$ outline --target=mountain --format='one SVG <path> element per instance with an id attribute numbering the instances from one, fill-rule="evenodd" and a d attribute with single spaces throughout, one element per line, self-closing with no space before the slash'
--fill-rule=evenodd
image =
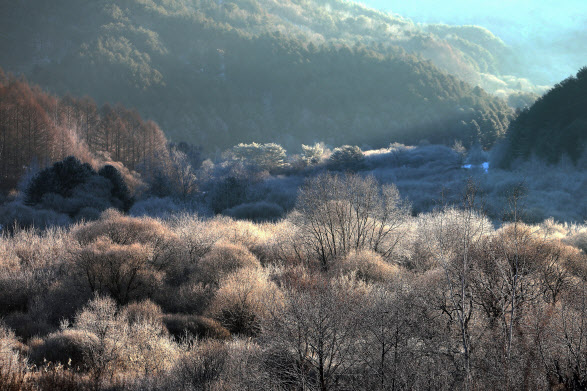
<path id="1" fill-rule="evenodd" d="M 549 92 L 539 99 L 528 109 L 522 111 L 512 123 L 507 133 L 507 150 L 505 163 L 509 164 L 514 158 L 528 159 L 532 154 L 554 164 L 565 154 L 575 163 L 583 156 L 587 156 L 587 67 L 583 67 L 575 77 L 570 77 L 553 87 Z"/>
<path id="2" fill-rule="evenodd" d="M 337 0 L 322 2 L 310 0 L 236 0 L 232 2 L 205 0 L 62 0 L 47 2 L 39 0 L 20 0 L 0 3 L 0 50 L 3 54 L 0 65 L 9 71 L 24 74 L 29 79 L 56 94 L 89 95 L 100 103 L 117 100 L 127 106 L 136 107 L 143 117 L 157 121 L 172 140 L 192 142 L 210 149 L 227 147 L 242 142 L 279 142 L 290 148 L 318 140 L 337 145 L 348 143 L 381 146 L 393 141 L 415 143 L 422 141 L 450 143 L 459 138 L 466 144 L 478 143 L 490 147 L 507 129 L 512 112 L 505 103 L 474 85 L 483 78 L 498 81 L 502 57 L 507 57 L 507 47 L 488 31 L 474 27 L 452 28 L 431 25 L 424 28 L 400 17 L 376 11 L 354 3 Z"/>
<path id="3" fill-rule="evenodd" d="M 468 24 L 485 27 L 502 40 L 510 47 L 511 54 L 509 58 L 515 60 L 514 66 L 502 70 L 503 74 L 512 75 L 531 80 L 536 84 L 551 86 L 572 74 L 584 64 L 585 58 L 584 54 L 587 50 L 587 17 L 585 0 L 566 0 L 562 2 L 543 0 L 524 0 L 502 1 L 478 0 L 473 3 L 469 0 L 447 0 L 443 1 L 431 0 L 406 1 L 400 0 L 360 0 L 367 5 L 377 9 L 390 10 L 423 24 L 442 23 L 457 26 Z"/>

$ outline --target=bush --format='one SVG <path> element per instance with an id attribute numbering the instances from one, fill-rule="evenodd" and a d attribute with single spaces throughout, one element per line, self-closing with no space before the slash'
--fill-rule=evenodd
<path id="1" fill-rule="evenodd" d="M 88 163 L 81 163 L 77 158 L 70 156 L 60 162 L 56 162 L 53 166 L 45 169 L 40 172 L 34 177 L 26 190 L 26 204 L 33 205 L 40 203 L 44 195 L 50 193 L 58 194 L 64 198 L 70 197 L 75 187 L 86 182 L 88 179 L 97 174 Z"/>
<path id="2" fill-rule="evenodd" d="M 197 215 L 183 214 L 175 217 L 171 222 L 171 226 L 173 231 L 178 238 L 180 246 L 184 252 L 185 263 L 192 265 L 200 258 L 210 251 L 214 245 L 221 237 L 222 233 L 215 229 L 210 223 L 203 220 Z"/>
<path id="3" fill-rule="evenodd" d="M 19 311 L 26 311 L 30 300 L 33 295 L 33 293 L 28 286 L 25 276 L 17 274 L 7 273 L 5 271 L 0 277 L 0 315 L 6 315 L 12 312 Z"/>
<path id="4" fill-rule="evenodd" d="M 233 334 L 255 335 L 259 332 L 260 322 L 266 312 L 266 303 L 280 301 L 280 293 L 276 286 L 268 279 L 261 269 L 247 268 L 235 272 L 227 276 L 221 281 L 219 289 L 211 304 L 209 311 L 210 315 L 217 320 Z"/>
<path id="5" fill-rule="evenodd" d="M 326 151 L 326 149 L 323 143 L 316 143 L 312 146 L 302 144 L 302 150 L 301 159 L 306 166 L 309 166 L 319 164 L 322 160 Z"/>
<path id="6" fill-rule="evenodd" d="M 206 200 L 208 204 L 213 211 L 216 214 L 247 201 L 247 190 L 250 184 L 243 180 L 231 176 L 219 181 L 214 182 L 214 186 L 207 195 Z"/>
<path id="7" fill-rule="evenodd" d="M 122 364 L 123 368 L 140 375 L 159 376 L 163 373 L 171 368 L 179 353 L 176 343 L 170 338 L 168 333 L 160 320 L 151 321 L 145 317 L 128 324 L 128 341 L 122 349 L 121 359 L 128 357 Z"/>
<path id="8" fill-rule="evenodd" d="M 225 340 L 230 338 L 230 332 L 217 321 L 206 317 L 196 315 L 176 314 L 171 314 L 163 316 L 163 322 L 170 334 L 174 336 L 177 341 L 181 341 L 187 334 L 199 338 L 208 338 Z"/>
<path id="9" fill-rule="evenodd" d="M 118 170 L 113 165 L 106 165 L 97 174 L 88 163 L 82 163 L 76 158 L 71 156 L 38 173 L 31 181 L 25 192 L 25 203 L 30 206 L 37 205 L 42 208 L 54 210 L 61 213 L 65 213 L 72 217 L 77 216 L 86 218 L 92 216 L 86 209 L 91 208 L 102 211 L 110 207 L 114 207 L 126 211 L 132 206 L 132 199 L 125 183 Z M 82 210 L 84 210 L 83 216 L 78 216 Z"/>
<path id="10" fill-rule="evenodd" d="M 226 366 L 230 356 L 229 350 L 225 344 L 217 341 L 206 341 L 196 345 L 193 349 L 189 351 L 180 358 L 174 368 L 165 377 L 160 380 L 162 384 L 152 388 L 154 389 L 169 390 L 173 389 L 190 390 L 238 389 L 228 385 L 224 382 L 219 383 L 221 378 L 225 375 Z M 144 389 L 144 386 L 140 386 L 139 389 Z"/>
<path id="11" fill-rule="evenodd" d="M 125 306 L 123 310 L 123 315 L 129 324 L 144 322 L 149 322 L 149 323 L 162 325 L 163 314 L 161 310 L 160 306 L 148 299 L 138 302 L 133 302 Z"/>
<path id="12" fill-rule="evenodd" d="M 227 209 L 223 211 L 223 214 L 237 219 L 242 219 L 254 221 L 274 221 L 279 219 L 284 213 L 284 209 L 277 204 L 265 201 L 241 204 L 232 208 Z"/>
<path id="13" fill-rule="evenodd" d="M 130 192 L 120 172 L 112 165 L 106 165 L 99 170 L 98 175 L 99 175 L 107 179 L 112 183 L 111 196 L 112 203 L 115 208 L 128 212 L 134 201 L 130 194 Z"/>
<path id="14" fill-rule="evenodd" d="M 138 300 L 148 297 L 160 284 L 163 278 L 163 274 L 154 268 L 152 262 L 153 256 L 152 249 L 148 246 L 137 243 L 126 245 L 119 245 L 101 236 L 99 239 L 76 252 L 74 256 L 73 267 L 81 282 L 92 292 L 111 295 L 118 303 L 124 304 L 132 300 Z"/>
<path id="15" fill-rule="evenodd" d="M 260 267 L 260 263 L 257 259 L 245 246 L 222 241 L 215 244 L 213 248 L 200 260 L 198 264 L 201 274 L 201 278 L 203 282 L 218 283 L 225 276 L 239 269 L 249 267 L 253 268 Z"/>
<path id="16" fill-rule="evenodd" d="M 12 328 L 17 336 L 25 341 L 26 341 L 33 337 L 45 335 L 54 328 L 47 324 L 46 320 L 42 317 L 34 316 L 38 314 L 33 314 L 26 312 L 12 312 L 3 319 L 6 325 Z"/>
<path id="17" fill-rule="evenodd" d="M 584 254 L 587 254 L 587 229 L 584 230 L 579 232 L 577 232 L 572 234 L 564 240 L 567 243 L 583 251 Z"/>
<path id="18" fill-rule="evenodd" d="M 344 274 L 355 274 L 356 277 L 367 282 L 384 282 L 389 281 L 399 273 L 399 268 L 395 265 L 386 262 L 381 255 L 369 250 L 363 250 L 356 252 L 354 251 L 346 255 L 337 265 L 337 269 Z"/>
<path id="19" fill-rule="evenodd" d="M 217 217 L 206 222 L 206 226 L 209 231 L 214 233 L 218 237 L 235 244 L 239 244 L 244 246 L 248 249 L 252 251 L 254 248 L 267 239 L 267 235 L 263 230 L 263 225 L 253 223 L 253 222 L 241 220 L 234 220 L 225 216 L 217 216 Z"/>
<path id="20" fill-rule="evenodd" d="M 68 215 L 51 210 L 38 209 L 22 204 L 19 200 L 0 205 L 0 233 L 3 228 L 10 232 L 17 228 L 17 229 L 33 227 L 43 229 L 56 226 L 65 226 L 70 224 L 71 220 Z"/>
<path id="21" fill-rule="evenodd" d="M 334 170 L 349 170 L 354 171 L 363 168 L 364 161 L 365 157 L 361 149 L 357 146 L 344 145 L 343 147 L 335 148 L 333 152 L 328 161 L 328 167 Z"/>
<path id="22" fill-rule="evenodd" d="M 10 329 L 4 324 L 0 322 L 0 368 L 7 364 L 9 360 L 14 359 L 19 354 L 19 350 L 21 350 L 21 345 L 19 341 L 12 330 Z"/>
<path id="23" fill-rule="evenodd" d="M 146 217 L 138 218 L 126 216 L 113 209 L 109 209 L 102 213 L 100 220 L 76 226 L 72 229 L 72 233 L 75 239 L 83 245 L 89 244 L 99 238 L 108 238 L 115 244 L 125 245 L 137 243 L 144 244 L 149 244 L 157 242 L 166 237 L 167 233 L 167 228 L 160 222 L 154 219 Z"/>
<path id="24" fill-rule="evenodd" d="M 194 277 L 178 287 L 174 285 L 172 286 L 166 285 L 155 294 L 154 300 L 161 305 L 166 312 L 178 312 L 188 314 L 202 314 L 206 309 L 214 296 L 215 290 L 213 286 L 204 284 L 200 282 L 194 281 L 198 276 Z"/>
<path id="25" fill-rule="evenodd" d="M 30 354 L 30 360 L 39 366 L 43 364 L 45 360 L 54 363 L 60 363 L 64 365 L 70 365 L 75 368 L 86 368 L 89 364 L 86 360 L 86 349 L 88 345 L 97 343 L 96 337 L 79 330 L 67 329 L 48 335 L 42 342 L 32 343 Z"/>
<path id="26" fill-rule="evenodd" d="M 246 144 L 241 143 L 234 147 L 233 147 L 231 151 L 235 159 L 243 161 L 246 163 L 251 164 L 262 170 L 272 171 L 281 169 L 285 167 L 286 151 L 279 145 L 274 143 L 260 144 L 256 143 Z"/>
<path id="27" fill-rule="evenodd" d="M 0 389 L 8 391 L 31 391 L 35 388 L 27 382 L 27 375 L 28 369 L 26 360 L 22 357 L 19 351 L 20 344 L 12 331 L 0 323 Z"/>

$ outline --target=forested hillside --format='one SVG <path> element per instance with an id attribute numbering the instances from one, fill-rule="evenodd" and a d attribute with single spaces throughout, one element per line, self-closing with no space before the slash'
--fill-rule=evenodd
<path id="1" fill-rule="evenodd" d="M 275 2 L 240 0 L 234 2 L 196 1 L 83 1 L 63 0 L 58 2 L 30 1 L 4 2 L 0 7 L 2 65 L 9 71 L 24 73 L 30 79 L 58 94 L 89 95 L 101 103 L 117 100 L 130 107 L 136 107 L 144 117 L 156 120 L 173 140 L 184 140 L 210 148 L 231 146 L 239 142 L 278 142 L 289 146 L 321 140 L 336 145 L 349 143 L 386 147 L 390 140 L 414 144 L 423 140 L 448 143 L 460 138 L 466 145 L 477 142 L 488 148 L 507 128 L 511 114 L 506 104 L 473 86 L 489 75 L 499 75 L 508 51 L 503 43 L 489 32 L 475 27 L 417 26 L 410 21 L 346 2 L 281 1 Z M 458 79 L 444 72 L 458 75 Z"/>
<path id="2" fill-rule="evenodd" d="M 507 137 L 507 153 L 504 159 L 505 164 L 509 164 L 513 159 L 518 158 L 528 159 L 533 154 L 542 159 L 555 163 L 564 155 L 568 156 L 575 164 L 583 156 L 587 156 L 587 67 L 583 67 L 575 77 L 570 77 L 558 84 L 545 95 L 536 101 L 532 107 L 521 112 L 510 126 Z"/>

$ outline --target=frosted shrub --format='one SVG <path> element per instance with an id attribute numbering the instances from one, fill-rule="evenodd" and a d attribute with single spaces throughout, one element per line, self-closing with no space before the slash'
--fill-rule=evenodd
<path id="1" fill-rule="evenodd" d="M 343 146 L 334 149 L 328 160 L 328 164 L 329 168 L 336 170 L 358 170 L 363 168 L 365 158 L 364 154 L 358 146 L 343 145 Z"/>
<path id="2" fill-rule="evenodd" d="M 222 236 L 221 232 L 215 229 L 209 222 L 205 221 L 195 214 L 182 214 L 175 217 L 170 223 L 173 231 L 180 240 L 180 244 L 186 253 L 187 258 L 190 263 L 195 263 L 201 257 L 205 255 Z"/>
<path id="3" fill-rule="evenodd" d="M 161 327 L 163 323 L 162 322 L 163 314 L 160 306 L 148 299 L 138 302 L 133 302 L 125 306 L 122 311 L 126 320 L 130 324 L 145 322 L 152 323 Z"/>
<path id="4" fill-rule="evenodd" d="M 280 293 L 277 287 L 270 281 L 262 270 L 254 268 L 245 268 L 227 276 L 221 281 L 220 286 L 210 306 L 209 313 L 231 332 L 238 334 L 253 335 L 259 332 L 259 322 L 266 312 L 266 303 L 280 301 Z"/>
<path id="5" fill-rule="evenodd" d="M 78 274 L 79 278 L 91 291 L 110 295 L 120 303 L 126 303 L 132 300 L 140 299 L 147 296 L 160 285 L 163 278 L 163 273 L 152 267 L 153 250 L 148 246 L 139 244 L 123 245 L 116 244 L 105 238 L 100 238 L 93 243 L 84 247 L 75 254 L 74 269 Z"/>
<path id="6" fill-rule="evenodd" d="M 182 314 L 169 314 L 164 317 L 164 322 L 167 329 L 178 341 L 188 336 L 190 336 L 202 339 L 210 338 L 215 339 L 230 339 L 230 332 L 217 321 L 203 316 Z"/>
<path id="7" fill-rule="evenodd" d="M 155 299 L 168 312 L 177 312 L 189 314 L 202 314 L 208 306 L 214 294 L 216 288 L 211 284 L 205 284 L 196 280 L 199 278 L 197 274 L 192 276 L 184 283 L 179 286 L 166 286 L 156 292 Z"/>
<path id="8" fill-rule="evenodd" d="M 167 234 L 167 228 L 160 222 L 154 219 L 145 217 L 141 218 L 135 218 L 123 215 L 119 212 L 113 209 L 109 209 L 102 214 L 100 220 L 89 223 L 78 225 L 72 229 L 72 234 L 80 243 L 85 244 L 89 243 L 100 237 L 107 237 L 114 243 L 124 245 L 135 243 L 155 243 Z"/>
<path id="9" fill-rule="evenodd" d="M 0 389 L 10 391 L 27 391 L 33 389 L 31 385 L 27 384 L 27 375 L 29 370 L 26 359 L 18 352 L 19 347 L 19 343 L 13 332 L 0 323 Z"/>
<path id="10" fill-rule="evenodd" d="M 97 339 L 93 334 L 89 334 L 83 331 L 71 329 L 67 329 L 52 333 L 35 343 L 31 343 L 30 359 L 38 365 L 42 365 L 47 361 L 57 364 L 70 365 L 74 368 L 87 369 L 90 363 L 86 361 L 86 348 L 97 343 Z"/>
<path id="11" fill-rule="evenodd" d="M 248 267 L 255 268 L 260 266 L 259 262 L 255 256 L 243 245 L 230 243 L 222 241 L 216 244 L 199 262 L 199 268 L 204 282 L 213 282 L 217 283 L 225 276 L 239 269 Z"/>
<path id="12" fill-rule="evenodd" d="M 347 274 L 355 273 L 357 278 L 369 282 L 383 282 L 388 281 L 399 273 L 399 268 L 395 265 L 386 262 L 381 255 L 369 250 L 364 250 L 356 252 L 352 252 L 347 255 L 337 263 L 337 267 L 342 273 Z"/>

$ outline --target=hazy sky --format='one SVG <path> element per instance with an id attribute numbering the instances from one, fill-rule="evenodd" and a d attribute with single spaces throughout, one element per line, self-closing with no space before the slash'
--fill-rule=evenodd
<path id="1" fill-rule="evenodd" d="M 582 66 L 587 65 L 587 0 L 424 0 L 361 0 L 361 2 L 371 7 L 408 17 L 417 22 L 457 24 L 474 24 L 486 27 L 512 46 L 527 48 L 526 54 L 544 68 L 540 72 L 552 83 L 573 74 Z"/>
<path id="2" fill-rule="evenodd" d="M 492 27 L 509 29 L 514 26 L 524 27 L 520 33 L 534 33 L 539 34 L 544 27 L 550 28 L 557 27 L 565 29 L 581 25 L 586 20 L 587 8 L 587 1 L 583 0 L 463 0 L 416 0 L 412 1 L 400 0 L 362 0 L 363 3 L 375 8 L 400 14 L 414 19 L 421 22 L 439 22 L 453 24 L 477 24 L 484 21 Z"/>

